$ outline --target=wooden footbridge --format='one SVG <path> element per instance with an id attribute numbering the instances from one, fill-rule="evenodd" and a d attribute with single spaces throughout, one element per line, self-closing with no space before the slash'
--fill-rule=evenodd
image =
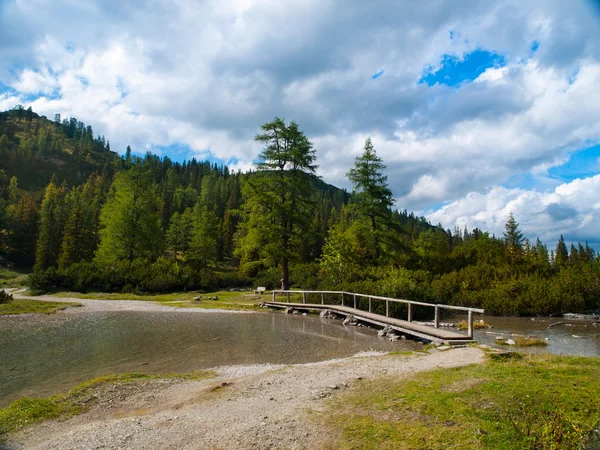
<path id="1" fill-rule="evenodd" d="M 484 309 L 419 302 L 415 301 L 339 291 L 312 291 L 290 290 L 278 290 L 271 293 L 273 299 L 262 303 L 267 307 L 280 308 L 291 308 L 299 310 L 329 310 L 336 314 L 348 317 L 352 316 L 358 321 L 382 327 L 388 327 L 400 333 L 432 342 L 456 345 L 474 342 L 473 337 L 473 313 L 484 314 Z M 467 313 L 467 334 L 460 333 L 440 326 L 440 313 L 442 309 L 465 313 Z M 416 307 L 434 308 L 434 318 L 432 326 L 413 322 L 413 312 Z M 394 304 L 407 304 L 407 319 L 403 320 L 392 317 L 390 311 Z M 381 303 L 377 306 L 376 302 L 385 302 L 385 315 L 372 312 L 378 309 L 382 309 Z M 291 302 L 292 295 L 296 298 L 302 297 L 302 302 Z M 285 301 L 276 301 L 277 295 L 286 297 Z M 368 312 L 366 309 L 368 300 Z M 330 303 L 331 299 L 335 303 Z"/>

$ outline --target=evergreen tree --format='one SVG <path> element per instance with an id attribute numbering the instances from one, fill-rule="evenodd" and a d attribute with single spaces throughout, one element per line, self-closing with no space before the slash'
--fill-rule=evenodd
<path id="1" fill-rule="evenodd" d="M 85 244 L 85 220 L 83 207 L 81 201 L 79 190 L 73 190 L 73 204 L 70 216 L 66 223 L 64 235 L 62 243 L 61 252 L 58 262 L 59 268 L 64 268 L 76 263 L 86 260 Z"/>
<path id="2" fill-rule="evenodd" d="M 257 258 L 265 265 L 277 264 L 281 267 L 282 287 L 289 290 L 289 263 L 300 258 L 298 253 L 303 236 L 308 233 L 312 222 L 312 211 L 314 204 L 314 188 L 312 183 L 316 169 L 315 161 L 316 157 L 312 144 L 294 122 L 287 124 L 281 119 L 277 117 L 272 121 L 261 126 L 262 132 L 254 138 L 265 145 L 256 162 L 257 174 L 247 179 L 243 187 L 243 194 L 246 201 L 244 207 L 244 223 L 239 241 L 240 247 L 236 253 L 242 257 L 242 263 L 253 266 Z"/>
<path id="3" fill-rule="evenodd" d="M 564 267 L 568 264 L 568 251 L 562 233 L 559 239 L 555 253 L 555 263 L 559 268 Z"/>
<path id="4" fill-rule="evenodd" d="M 381 253 L 381 243 L 384 232 L 388 230 L 391 224 L 391 208 L 394 203 L 392 193 L 387 184 L 387 176 L 383 173 L 386 167 L 381 158 L 377 154 L 369 137 L 365 143 L 363 154 L 355 159 L 355 166 L 346 174 L 354 186 L 354 193 L 357 198 L 357 203 L 359 214 L 368 220 L 375 239 L 375 255 L 377 260 Z"/>
<path id="5" fill-rule="evenodd" d="M 515 219 L 513 213 L 511 212 L 505 225 L 504 240 L 506 255 L 509 264 L 512 264 L 520 262 L 523 256 L 523 235 L 519 228 L 519 224 Z"/>
<path id="6" fill-rule="evenodd" d="M 38 209 L 35 200 L 32 196 L 26 194 L 21 197 L 17 203 L 9 206 L 8 213 L 9 230 L 8 237 L 8 247 L 7 251 L 10 259 L 18 264 L 31 267 L 35 259 L 36 245 L 38 234 Z"/>
<path id="7" fill-rule="evenodd" d="M 192 265 L 198 269 L 204 269 L 216 260 L 217 254 L 217 216 L 210 210 L 199 203 L 195 209 L 194 214 L 194 223 L 192 235 L 186 258 Z"/>
<path id="8" fill-rule="evenodd" d="M 35 270 L 44 270 L 50 267 L 56 267 L 60 256 L 67 211 L 65 202 L 66 190 L 66 185 L 57 186 L 54 177 L 46 189 L 40 212 L 40 221 L 39 236 L 37 244 Z"/>
<path id="9" fill-rule="evenodd" d="M 150 172 L 135 164 L 132 168 L 116 175 L 108 198 L 102 209 L 101 216 L 102 229 L 100 233 L 100 244 L 96 257 L 101 263 L 108 263 L 124 259 L 132 260 L 136 258 L 144 258 L 152 260 L 159 256 L 162 251 L 162 236 L 156 198 L 156 188 Z"/>
<path id="10" fill-rule="evenodd" d="M 187 208 L 182 214 L 175 212 L 172 217 L 170 223 L 166 236 L 167 245 L 175 252 L 185 252 L 189 249 L 194 227 L 194 218 L 191 208 Z"/>

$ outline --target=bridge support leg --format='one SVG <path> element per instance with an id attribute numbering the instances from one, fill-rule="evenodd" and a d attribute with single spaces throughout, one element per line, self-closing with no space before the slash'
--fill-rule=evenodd
<path id="1" fill-rule="evenodd" d="M 469 310 L 468 313 L 468 336 L 469 338 L 473 338 L 473 314 L 471 310 Z"/>
<path id="2" fill-rule="evenodd" d="M 439 307 L 436 306 L 435 308 L 434 325 L 434 326 L 436 329 L 439 328 Z"/>
<path id="3" fill-rule="evenodd" d="M 321 292 L 321 303 L 323 306 L 324 302 L 324 294 L 325 293 Z"/>
<path id="4" fill-rule="evenodd" d="M 369 297 L 369 311 L 371 314 L 372 310 L 372 299 L 373 298 Z"/>
<path id="5" fill-rule="evenodd" d="M 410 303 L 408 303 L 408 316 L 407 320 L 408 322 L 412 322 L 412 304 Z"/>
<path id="6" fill-rule="evenodd" d="M 357 297 L 358 296 L 354 295 L 354 308 L 357 309 Z"/>
<path id="7" fill-rule="evenodd" d="M 386 300 L 386 316 L 389 317 L 389 302 L 390 301 Z"/>

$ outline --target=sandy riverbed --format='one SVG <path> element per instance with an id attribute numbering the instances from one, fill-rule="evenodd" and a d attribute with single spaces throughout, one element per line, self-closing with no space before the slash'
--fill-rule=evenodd
<path id="1" fill-rule="evenodd" d="M 287 366 L 234 366 L 217 368 L 218 378 L 203 381 L 157 380 L 121 386 L 109 386 L 86 413 L 65 421 L 52 421 L 36 425 L 11 437 L 8 449 L 88 449 L 111 448 L 148 449 L 279 448 L 321 448 L 336 437 L 318 419 L 328 399 L 341 393 L 349 386 L 359 384 L 365 379 L 386 375 L 400 377 L 440 367 L 449 368 L 482 362 L 484 353 L 475 346 L 408 356 L 380 355 L 368 355 L 310 364 Z"/>

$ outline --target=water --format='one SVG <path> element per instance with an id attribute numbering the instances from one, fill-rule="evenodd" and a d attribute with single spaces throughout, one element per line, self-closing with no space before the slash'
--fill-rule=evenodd
<path id="1" fill-rule="evenodd" d="M 600 323 L 595 324 L 591 321 L 575 320 L 569 320 L 558 317 L 539 317 L 533 318 L 507 317 L 486 317 L 486 322 L 491 325 L 494 329 L 483 329 L 475 330 L 475 339 L 481 343 L 494 344 L 496 335 L 509 339 L 515 335 L 534 336 L 541 339 L 548 338 L 548 346 L 528 347 L 519 350 L 533 353 L 550 353 L 564 355 L 600 357 Z M 549 325 L 558 322 L 565 323 L 548 329 Z M 574 335 L 580 338 L 573 337 Z"/>
<path id="2" fill-rule="evenodd" d="M 423 346 L 411 341 L 390 342 L 377 336 L 373 329 L 342 326 L 340 321 L 272 313 L 254 314 L 122 311 L 102 312 L 83 312 L 49 315 L 0 316 L 0 408 L 23 396 L 45 396 L 66 391 L 79 383 L 102 375 L 137 371 L 152 374 L 175 372 L 186 372 L 223 365 L 272 363 L 277 364 L 304 363 L 344 357 L 368 350 L 383 351 L 417 350 Z"/>

